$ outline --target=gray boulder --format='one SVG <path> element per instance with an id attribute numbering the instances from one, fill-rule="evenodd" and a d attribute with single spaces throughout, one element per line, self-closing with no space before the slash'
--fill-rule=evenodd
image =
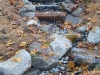
<path id="1" fill-rule="evenodd" d="M 32 12 L 36 11 L 35 5 L 27 5 L 23 6 L 20 10 L 20 12 Z"/>
<path id="2" fill-rule="evenodd" d="M 59 57 L 57 58 L 61 58 L 72 46 L 72 45 L 71 41 L 66 38 L 63 37 L 63 36 L 56 34 L 55 34 L 51 36 L 55 38 L 54 41 L 53 40 L 50 44 L 50 46 L 55 54 Z"/>
<path id="3" fill-rule="evenodd" d="M 38 54 L 36 56 L 35 54 L 32 58 L 32 66 L 34 66 L 40 70 L 49 70 L 54 67 L 57 66 L 57 63 L 59 59 L 58 59 L 56 55 L 50 56 L 49 56 L 47 61 L 42 55 Z M 33 51 L 35 49 L 39 51 L 40 53 L 44 53 L 47 54 L 51 52 L 52 52 L 52 50 L 49 46 L 48 49 L 44 50 L 45 49 L 41 49 L 41 43 L 35 42 L 31 44 L 30 47 L 30 51 Z"/>
<path id="4" fill-rule="evenodd" d="M 72 10 L 74 6 L 74 4 L 70 3 L 65 4 L 67 3 L 63 2 L 62 2 L 62 6 L 64 7 L 64 11 L 65 9 L 68 13 L 74 11 Z"/>
<path id="5" fill-rule="evenodd" d="M 82 22 L 82 19 L 79 17 L 75 17 L 69 14 L 70 15 L 67 15 L 65 20 L 71 22 L 73 23 L 71 24 L 78 24 Z"/>
<path id="6" fill-rule="evenodd" d="M 89 31 L 88 38 L 87 36 L 87 40 L 89 43 L 93 43 L 96 44 L 100 42 L 100 27 L 98 26 L 96 26 L 94 33 L 93 31 Z"/>
<path id="7" fill-rule="evenodd" d="M 72 57 L 76 63 L 79 63 L 86 62 L 90 64 L 95 63 L 100 63 L 100 59 L 98 58 L 96 58 L 94 57 L 100 55 L 99 51 L 97 50 L 91 50 L 91 51 L 84 48 L 72 48 L 71 51 L 71 55 L 73 55 L 73 57 Z"/>
<path id="8" fill-rule="evenodd" d="M 36 9 L 34 5 L 30 4 L 28 5 L 23 6 L 20 10 L 20 13 L 22 17 L 28 17 L 32 18 L 36 15 L 35 14 Z"/>
<path id="9" fill-rule="evenodd" d="M 26 50 L 22 49 L 23 50 L 20 50 L 18 54 L 17 54 L 13 57 L 10 59 L 9 59 L 6 61 L 0 63 L 0 73 L 2 73 L 4 75 L 21 75 L 31 67 L 31 56 L 30 55 Z M 12 59 L 15 58 L 21 58 L 21 61 L 17 62 L 19 61 L 13 60 Z"/>
<path id="10" fill-rule="evenodd" d="M 77 17 L 81 15 L 83 11 L 83 8 L 78 8 L 78 9 L 74 11 L 71 13 L 72 15 Z"/>
<path id="11" fill-rule="evenodd" d="M 52 68 L 57 66 L 59 60 L 72 46 L 71 42 L 67 39 L 57 34 L 53 35 L 52 37 L 56 36 L 55 37 L 54 41 L 51 42 L 49 47 L 47 48 L 49 49 L 43 50 L 45 49 L 41 49 L 41 43 L 35 42 L 30 45 L 30 51 L 33 51 L 34 49 L 38 50 L 40 54 L 37 54 L 32 57 L 32 65 L 36 67 L 41 70 L 48 70 L 52 69 Z M 49 59 L 45 59 L 41 54 L 46 54 L 46 55 L 48 58 Z M 48 54 L 51 54 L 49 53 L 53 53 L 54 54 L 49 56 Z"/>
<path id="12" fill-rule="evenodd" d="M 71 0 L 66 0 L 62 2 L 62 5 L 67 12 L 72 12 L 74 10 L 72 10 L 74 6 L 74 2 Z"/>

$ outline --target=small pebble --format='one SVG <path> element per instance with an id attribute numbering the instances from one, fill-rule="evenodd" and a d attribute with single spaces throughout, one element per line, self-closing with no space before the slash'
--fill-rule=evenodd
<path id="1" fill-rule="evenodd" d="M 0 14 L 1 17 L 3 15 L 1 11 Z"/>
<path id="2" fill-rule="evenodd" d="M 66 58 L 62 57 L 61 60 L 64 60 Z"/>
<path id="3" fill-rule="evenodd" d="M 67 61 L 63 61 L 63 64 L 67 64 L 69 62 Z"/>
<path id="4" fill-rule="evenodd" d="M 61 62 L 62 64 L 64 60 L 60 60 Z"/>
<path id="5" fill-rule="evenodd" d="M 50 70 L 50 73 L 54 73 L 55 71 L 54 70 Z"/>
<path id="6" fill-rule="evenodd" d="M 65 57 L 65 61 L 66 61 L 70 58 L 68 57 L 69 56 Z"/>
<path id="7" fill-rule="evenodd" d="M 62 66 L 57 66 L 57 68 L 60 68 Z"/>
<path id="8" fill-rule="evenodd" d="M 61 70 L 65 70 L 65 68 L 64 67 L 60 67 Z"/>

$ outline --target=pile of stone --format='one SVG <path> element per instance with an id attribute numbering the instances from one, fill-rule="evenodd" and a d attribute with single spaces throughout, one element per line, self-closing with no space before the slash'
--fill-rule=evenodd
<path id="1" fill-rule="evenodd" d="M 31 25 L 38 26 L 39 29 L 43 32 L 50 33 L 49 38 L 54 38 L 49 44 L 47 49 L 42 49 L 41 46 L 42 45 L 41 43 L 37 41 L 30 44 L 30 52 L 34 52 L 36 51 L 34 50 L 38 50 L 38 52 L 35 56 L 34 53 L 33 54 L 33 55 L 28 52 L 24 49 L 23 49 L 16 53 L 14 57 L 11 58 L 6 61 L 0 63 L 0 75 L 53 75 L 51 74 L 58 75 L 70 75 L 68 64 L 70 60 L 74 62 L 78 67 L 83 62 L 87 64 L 88 66 L 88 70 L 91 70 L 100 65 L 97 64 L 100 64 L 100 57 L 97 56 L 100 55 L 100 54 L 98 50 L 90 51 L 85 48 L 77 48 L 77 44 L 81 41 L 89 43 L 93 43 L 96 44 L 100 42 L 100 27 L 98 26 L 97 26 L 94 28 L 95 30 L 86 31 L 88 25 L 79 27 L 71 30 L 70 28 L 68 29 L 63 29 L 57 26 L 56 21 L 58 20 L 62 20 L 66 21 L 71 22 L 73 27 L 75 26 L 73 25 L 79 24 L 83 21 L 82 20 L 80 17 L 81 13 L 83 12 L 83 8 L 85 8 L 81 5 L 77 6 L 74 0 L 52 0 L 52 2 L 48 2 L 51 0 L 22 0 L 25 5 L 20 9 L 20 14 L 22 17 L 26 17 L 31 18 L 26 21 L 26 25 L 29 26 Z M 47 19 L 50 20 L 50 19 L 53 20 L 53 25 L 51 21 L 50 24 L 46 25 L 42 27 L 41 24 L 41 20 L 43 20 L 47 21 Z M 78 75 L 78 74 L 82 73 L 82 69 L 78 69 L 77 71 L 74 71 L 74 75 Z M 81 37 L 78 37 L 77 33 L 81 33 Z M 58 8 L 61 6 L 63 6 L 62 10 Z M 37 17 L 38 19 L 39 20 L 35 20 L 34 17 Z M 35 1 L 35 3 L 37 2 L 39 3 L 40 1 L 40 4 L 34 4 Z M 70 34 L 67 32 L 72 31 Z M 44 57 L 47 56 L 48 56 L 48 58 Z M 71 40 L 75 39 L 74 40 L 74 41 Z M 40 55 L 39 53 L 40 51 Z"/>

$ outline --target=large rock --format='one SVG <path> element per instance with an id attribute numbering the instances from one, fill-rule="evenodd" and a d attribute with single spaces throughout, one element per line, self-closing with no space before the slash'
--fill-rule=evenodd
<path id="1" fill-rule="evenodd" d="M 96 50 L 91 50 L 91 51 L 84 48 L 73 48 L 72 47 L 71 52 L 73 55 L 74 57 L 75 55 L 74 59 L 76 60 L 77 58 L 82 59 L 85 63 L 85 61 L 89 62 L 87 61 L 91 61 L 91 63 L 94 62 L 95 56 L 96 56 L 100 55 L 100 52 Z"/>
<path id="2" fill-rule="evenodd" d="M 74 5 L 75 6 L 73 1 L 71 0 L 66 0 L 62 2 L 62 5 L 67 12 L 72 12 L 73 10 Z"/>
<path id="3" fill-rule="evenodd" d="M 88 69 L 92 69 L 95 68 L 96 65 L 100 63 L 100 58 L 97 58 L 95 57 L 100 55 L 100 52 L 97 50 L 88 50 L 84 48 L 72 48 L 71 51 L 71 57 L 70 58 L 78 65 L 82 64 L 84 62 L 88 64 L 89 65 Z"/>
<path id="4" fill-rule="evenodd" d="M 34 5 L 30 4 L 24 6 L 20 9 L 20 13 L 22 17 L 28 17 L 32 18 L 36 15 L 35 14 L 36 9 Z"/>
<path id="5" fill-rule="evenodd" d="M 83 11 L 83 8 L 79 7 L 81 8 L 79 8 L 71 13 L 72 15 L 77 17 L 81 15 Z"/>
<path id="6" fill-rule="evenodd" d="M 89 43 L 93 43 L 96 44 L 100 42 L 100 27 L 98 26 L 97 25 L 94 31 L 89 31 L 88 38 L 87 36 L 87 40 Z"/>
<path id="7" fill-rule="evenodd" d="M 55 35 L 51 36 L 55 38 L 54 41 L 53 40 L 50 44 L 50 46 L 54 52 L 55 54 L 56 52 L 56 54 L 60 59 L 72 46 L 71 40 L 70 42 L 67 38 L 65 38 L 62 36 L 57 34 L 53 34 Z"/>
<path id="8" fill-rule="evenodd" d="M 71 22 L 73 23 L 71 24 L 78 24 L 82 22 L 82 19 L 79 17 L 75 17 L 69 14 L 70 15 L 67 15 L 65 20 Z"/>
<path id="9" fill-rule="evenodd" d="M 34 49 L 38 50 L 40 53 L 41 54 L 34 55 L 32 58 L 32 65 L 36 67 L 41 70 L 48 70 L 52 69 L 52 68 L 57 66 L 59 60 L 72 46 L 71 42 L 67 39 L 57 34 L 56 34 L 52 36 L 55 36 L 55 40 L 51 42 L 49 47 L 47 48 L 49 49 L 41 49 L 41 43 L 35 42 L 30 45 L 30 51 L 34 51 Z M 52 54 L 53 52 L 53 55 L 50 55 L 49 57 L 50 52 Z M 47 59 L 44 58 L 47 57 Z"/>
<path id="10" fill-rule="evenodd" d="M 35 5 L 27 5 L 23 6 L 20 10 L 20 12 L 32 12 L 36 11 L 36 9 Z"/>
<path id="11" fill-rule="evenodd" d="M 39 55 L 34 55 L 32 58 L 32 66 L 34 66 L 38 68 L 40 70 L 49 70 L 54 67 L 57 66 L 57 63 L 59 59 L 58 60 L 57 56 L 53 55 L 54 56 L 50 56 L 48 57 L 47 55 L 48 59 L 47 61 L 42 55 L 38 54 Z M 30 51 L 33 51 L 35 49 L 39 51 L 41 53 L 47 54 L 51 52 L 52 52 L 52 50 L 49 46 L 48 49 L 44 50 L 45 49 L 41 49 L 41 43 L 35 42 L 31 44 L 30 47 Z M 41 63 L 42 63 L 42 64 L 41 65 Z"/>
<path id="12" fill-rule="evenodd" d="M 2 73 L 2 75 L 21 75 L 31 67 L 31 56 L 30 55 L 26 50 L 22 49 L 23 50 L 20 50 L 18 54 L 17 54 L 13 57 L 10 59 L 9 59 L 6 61 L 0 63 L 0 73 Z M 14 58 L 21 58 L 21 61 L 17 62 L 19 61 L 11 60 Z"/>

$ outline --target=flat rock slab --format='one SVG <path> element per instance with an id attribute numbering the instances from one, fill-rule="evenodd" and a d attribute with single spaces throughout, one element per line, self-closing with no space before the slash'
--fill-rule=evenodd
<path id="1" fill-rule="evenodd" d="M 72 46 L 71 42 L 67 39 L 57 34 L 53 35 L 50 37 L 55 37 L 55 39 L 51 42 L 49 47 L 47 48 L 49 49 L 43 50 L 45 49 L 41 49 L 41 43 L 35 42 L 30 45 L 30 51 L 33 51 L 34 49 L 38 50 L 41 54 L 35 55 L 32 57 L 32 65 L 39 69 L 40 70 L 48 70 L 52 69 L 52 68 L 57 66 L 59 60 Z M 49 53 L 53 53 L 53 55 L 49 56 L 48 55 Z M 47 59 L 44 58 L 47 57 Z M 46 57 L 43 57 L 44 56 Z"/>
<path id="2" fill-rule="evenodd" d="M 34 55 L 32 58 L 32 66 L 34 66 L 40 70 L 49 70 L 53 67 L 57 66 L 57 63 L 59 59 L 58 60 L 57 56 L 53 56 L 55 55 L 48 57 L 47 55 L 48 59 L 47 60 L 41 55 Z M 39 51 L 40 53 L 47 54 L 51 52 L 52 52 L 52 50 L 49 46 L 48 49 L 44 50 L 45 49 L 41 49 L 41 43 L 35 42 L 31 44 L 30 47 L 30 51 L 33 51 L 35 49 Z"/>
<path id="3" fill-rule="evenodd" d="M 6 61 L 0 63 L 0 73 L 2 73 L 2 75 L 21 75 L 31 67 L 31 56 L 30 55 L 26 50 L 22 49 L 23 50 L 20 50 L 18 54 L 15 55 L 15 56 L 10 59 L 9 59 Z M 20 62 L 12 60 L 12 58 L 21 58 L 21 61 Z"/>

